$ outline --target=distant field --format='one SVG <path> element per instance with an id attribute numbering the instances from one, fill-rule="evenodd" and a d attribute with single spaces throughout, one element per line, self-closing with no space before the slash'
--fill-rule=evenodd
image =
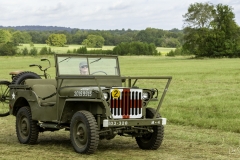
<path id="1" fill-rule="evenodd" d="M 64 131 L 53 133 L 48 132 L 41 134 L 39 144 L 34 146 L 20 145 L 17 140 L 14 127 L 15 125 L 14 117 L 0 118 L 0 159 L 34 159 L 37 154 L 39 159 L 67 159 L 71 158 L 106 159 L 127 159 L 131 156 L 131 159 L 229 159 L 239 158 L 240 154 L 239 146 L 240 146 L 239 136 L 240 130 L 240 109 L 239 111 L 240 101 L 239 97 L 240 89 L 240 59 L 236 58 L 230 59 L 192 59 L 188 57 L 142 56 L 120 56 L 121 72 L 123 76 L 160 76 L 164 75 L 174 77 L 169 88 L 160 110 L 163 117 L 167 117 L 168 121 L 163 145 L 156 151 L 143 151 L 138 148 L 134 139 L 119 137 L 110 141 L 101 141 L 96 154 L 88 156 L 79 155 L 74 152 L 69 141 L 69 133 Z M 0 57 L 0 79 L 10 79 L 8 73 L 13 70 L 32 70 L 39 73 L 36 68 L 29 68 L 28 65 L 34 63 L 40 63 L 44 65 L 39 59 L 46 56 L 40 56 L 36 57 Z M 145 81 L 143 80 L 135 85 L 142 87 L 147 87 L 158 88 L 161 95 L 166 81 Z M 54 79 L 55 70 L 52 67 L 49 72 Z M 48 56 L 54 66 L 54 61 L 52 56 Z M 151 103 L 151 107 L 156 107 L 157 103 Z"/>
<path id="2" fill-rule="evenodd" d="M 41 48 L 45 47 L 49 48 L 50 47 L 52 51 L 56 52 L 57 53 L 67 53 L 68 49 L 69 50 L 77 49 L 83 46 L 81 45 L 68 45 L 65 47 L 59 47 L 49 46 L 45 44 L 34 44 L 34 46 L 39 52 L 41 49 Z M 160 52 L 164 55 L 172 50 L 175 50 L 175 48 L 169 48 L 157 47 L 157 51 Z M 32 47 L 31 48 L 29 44 L 23 44 L 17 48 L 22 49 L 26 47 L 29 51 Z M 116 46 L 103 46 L 102 50 L 111 50 Z M 98 48 L 88 48 L 88 50 L 96 49 Z"/>
<path id="3" fill-rule="evenodd" d="M 68 50 L 72 50 L 71 51 L 75 49 L 79 49 L 79 48 L 83 46 L 81 45 L 68 45 L 64 47 L 61 47 L 49 46 L 45 44 L 34 44 L 34 46 L 39 52 L 41 49 L 41 48 L 45 47 L 49 48 L 50 47 L 52 51 L 54 51 L 56 53 L 67 53 Z M 22 49 L 26 47 L 29 51 L 32 47 L 31 48 L 29 44 L 23 44 L 17 48 Z M 106 50 L 111 50 L 115 47 L 113 46 L 103 46 L 103 48 L 101 49 Z M 88 48 L 88 50 L 97 49 L 99 48 Z"/>
<path id="4" fill-rule="evenodd" d="M 61 47 L 49 46 L 46 44 L 34 44 L 34 46 L 39 52 L 41 49 L 41 48 L 45 47 L 49 48 L 50 47 L 52 51 L 54 51 L 56 53 L 67 53 L 68 49 L 69 50 L 77 49 L 83 46 L 81 45 L 69 45 L 65 47 Z M 23 44 L 17 48 L 22 49 L 26 47 L 29 51 L 32 47 L 31 48 L 29 44 Z"/>
<path id="5" fill-rule="evenodd" d="M 174 52 L 175 48 L 169 48 L 157 47 L 157 50 L 159 53 L 160 51 L 162 55 L 164 55 L 171 51 L 172 49 Z"/>

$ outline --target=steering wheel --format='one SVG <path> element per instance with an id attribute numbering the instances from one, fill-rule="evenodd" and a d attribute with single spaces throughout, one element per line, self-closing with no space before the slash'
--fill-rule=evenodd
<path id="1" fill-rule="evenodd" d="M 90 74 L 92 75 L 96 73 L 105 73 L 103 74 L 107 75 L 107 73 L 103 71 L 97 71 Z"/>

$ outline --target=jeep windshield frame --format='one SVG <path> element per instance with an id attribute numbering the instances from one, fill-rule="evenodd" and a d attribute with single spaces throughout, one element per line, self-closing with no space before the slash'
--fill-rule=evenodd
<path id="1" fill-rule="evenodd" d="M 117 56 L 97 55 L 82 55 L 60 54 L 56 54 L 55 57 L 56 71 L 56 75 L 57 77 L 66 76 L 72 76 L 89 77 L 89 78 L 93 76 L 115 76 L 119 77 L 120 76 L 120 72 L 119 61 Z"/>

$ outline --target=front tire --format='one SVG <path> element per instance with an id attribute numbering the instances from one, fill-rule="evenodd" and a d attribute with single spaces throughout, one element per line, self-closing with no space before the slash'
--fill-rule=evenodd
<path id="1" fill-rule="evenodd" d="M 92 153 L 97 149 L 99 141 L 99 135 L 97 123 L 94 117 L 90 112 L 86 111 L 79 111 L 75 113 L 72 118 L 70 128 L 70 138 L 74 149 L 77 153 L 90 154 Z"/>
<path id="2" fill-rule="evenodd" d="M 152 126 L 152 130 L 155 132 L 142 135 L 142 137 L 136 137 L 136 141 L 139 147 L 140 148 L 146 150 L 155 150 L 159 148 L 163 140 L 164 134 L 164 126 L 162 125 L 158 125 L 160 126 Z M 149 118 L 153 118 L 156 111 L 155 109 L 151 108 L 146 108 L 146 117 Z M 160 116 L 159 114 L 155 117 L 159 118 Z"/>
<path id="3" fill-rule="evenodd" d="M 39 130 L 39 126 L 36 124 L 39 122 L 32 120 L 32 118 L 31 111 L 29 107 L 21 107 L 17 113 L 16 120 L 16 131 L 19 142 L 23 144 L 35 144 L 38 138 Z"/>

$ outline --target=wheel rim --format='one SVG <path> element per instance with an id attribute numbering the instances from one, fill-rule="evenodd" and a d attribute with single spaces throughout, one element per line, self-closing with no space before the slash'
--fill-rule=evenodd
<path id="1" fill-rule="evenodd" d="M 29 135 L 30 129 L 29 131 L 30 126 L 29 128 L 29 122 L 27 118 L 28 117 L 23 116 L 20 118 L 19 125 L 19 131 L 21 132 L 19 132 L 22 138 L 27 138 Z"/>
<path id="2" fill-rule="evenodd" d="M 86 124 L 84 124 L 81 122 L 80 122 L 76 124 L 76 127 L 74 133 L 74 138 L 78 147 L 80 148 L 84 147 L 87 143 L 87 137 L 88 139 L 87 133 L 87 129 L 85 125 Z"/>
<path id="3" fill-rule="evenodd" d="M 149 142 L 150 141 L 152 137 L 152 133 L 147 133 L 149 134 L 146 134 L 141 137 L 141 141 L 145 143 Z"/>

